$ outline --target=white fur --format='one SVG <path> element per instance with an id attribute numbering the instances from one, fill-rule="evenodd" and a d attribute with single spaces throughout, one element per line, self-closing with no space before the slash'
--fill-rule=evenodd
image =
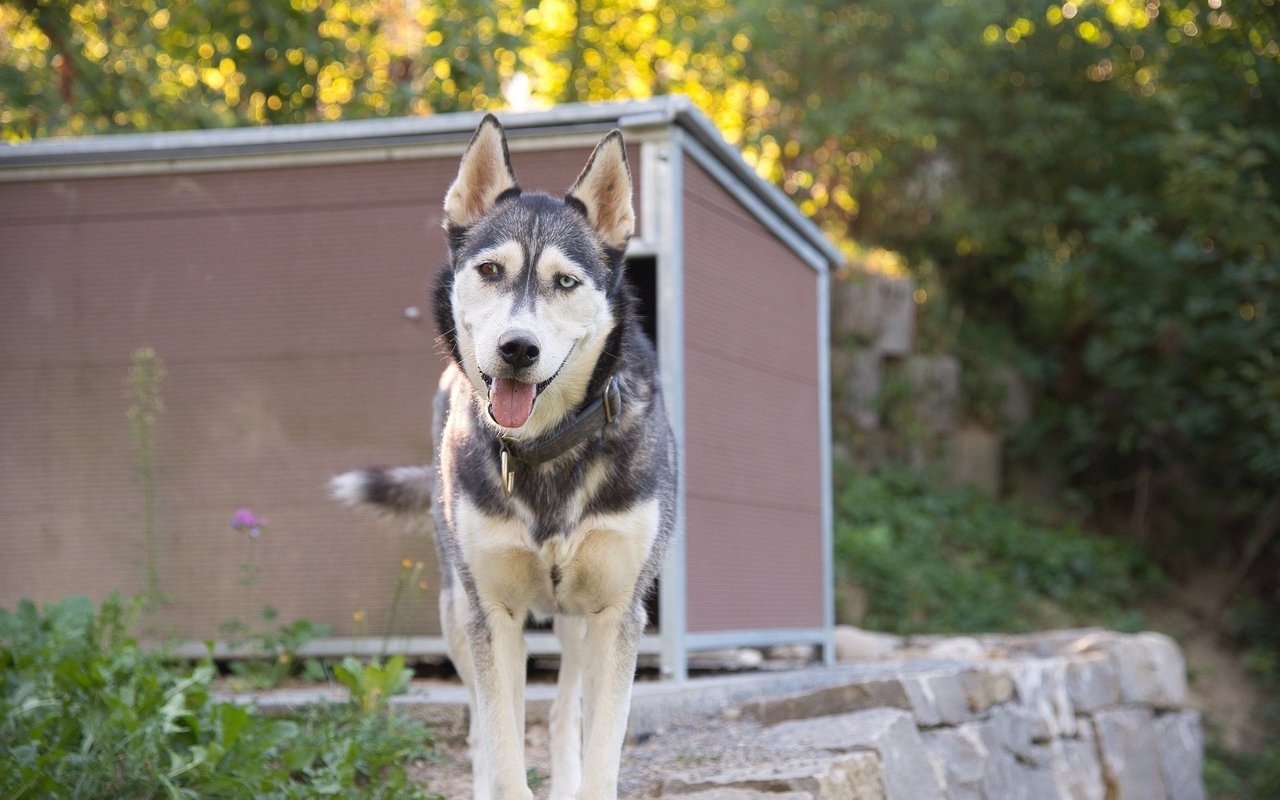
<path id="1" fill-rule="evenodd" d="M 606 136 L 596 147 L 586 166 L 570 191 L 571 195 L 578 198 L 586 207 L 590 221 L 607 245 L 620 249 L 625 247 L 634 230 L 635 221 L 631 198 L 633 190 L 621 135 L 615 131 Z"/>
<path id="2" fill-rule="evenodd" d="M 529 539 L 524 521 L 490 518 L 462 499 L 455 508 L 454 524 L 491 637 L 486 653 L 475 653 L 476 640 L 468 640 L 475 685 L 473 715 L 490 773 L 478 765 L 473 771 L 479 788 L 485 780 L 496 798 L 528 797 L 519 790 L 524 786 L 524 619 L 533 608 L 556 614 L 556 628 L 564 653 L 552 721 L 553 797 L 592 799 L 616 797 L 619 760 L 629 706 L 636 641 L 619 634 L 633 606 L 633 594 L 658 528 L 659 506 L 656 499 L 625 513 L 589 517 L 569 535 L 536 547 Z M 558 590 L 549 575 L 554 564 L 562 573 Z"/>
<path id="3" fill-rule="evenodd" d="M 478 128 L 462 158 L 458 175 L 446 194 L 444 207 L 446 224 L 464 227 L 472 225 L 490 209 L 499 195 L 517 184 L 506 162 L 505 151 L 505 136 L 501 127 L 493 117 L 486 117 Z"/>
<path id="4" fill-rule="evenodd" d="M 366 479 L 361 471 L 352 471 L 332 477 L 329 483 L 330 496 L 336 501 L 348 506 L 356 506 L 365 501 Z"/>
<path id="5" fill-rule="evenodd" d="M 512 329 L 529 331 L 537 340 L 542 351 L 529 382 L 541 383 L 556 375 L 555 380 L 537 397 L 531 416 L 520 428 L 506 429 L 484 416 L 503 435 L 516 440 L 535 437 L 555 427 L 570 409 L 580 402 L 614 321 L 604 294 L 585 281 L 573 291 L 549 291 L 529 308 L 516 309 L 509 285 L 522 279 L 524 252 L 519 242 L 512 240 L 484 251 L 459 270 L 454 282 L 452 302 L 458 344 L 467 377 L 481 398 L 488 392 L 480 373 L 501 375 L 504 369 L 497 342 Z M 545 247 L 535 267 L 539 283 L 549 288 L 561 273 L 581 277 L 558 247 Z M 483 280 L 475 267 L 488 260 L 502 265 L 506 273 L 500 285 Z"/>

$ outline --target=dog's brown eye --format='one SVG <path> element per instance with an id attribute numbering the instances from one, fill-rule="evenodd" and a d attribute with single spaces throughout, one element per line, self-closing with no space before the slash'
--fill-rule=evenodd
<path id="1" fill-rule="evenodd" d="M 492 277 L 498 274 L 499 268 L 497 264 L 491 261 L 487 261 L 478 265 L 477 269 L 483 277 Z"/>

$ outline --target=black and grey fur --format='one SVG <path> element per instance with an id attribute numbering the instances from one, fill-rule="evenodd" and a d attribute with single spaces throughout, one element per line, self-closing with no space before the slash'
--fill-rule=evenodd
<path id="1" fill-rule="evenodd" d="M 525 653 L 522 631 L 528 613 L 553 616 L 563 652 L 557 694 L 551 717 L 553 799 L 607 800 L 614 797 L 638 642 L 646 622 L 644 606 L 674 526 L 675 446 L 663 407 L 653 348 L 635 320 L 635 301 L 624 278 L 623 252 L 634 225 L 631 180 L 621 136 L 616 130 L 602 140 L 565 198 L 521 191 L 512 172 L 502 126 L 490 115 L 478 127 L 444 203 L 450 260 L 440 271 L 435 293 L 436 319 L 453 362 L 443 377 L 435 405 L 435 468 L 368 469 L 339 476 L 332 485 L 338 498 L 410 514 L 426 512 L 428 488 L 442 574 L 441 616 L 452 656 L 471 692 L 474 797 L 527 800 L 523 726 Z M 514 459 L 570 427 L 613 379 L 620 389 L 622 412 L 561 456 L 536 464 Z M 491 394 L 503 380 L 538 389 L 526 421 L 510 429 L 497 422 Z M 516 464 L 510 493 L 504 490 L 501 461 L 504 445 Z"/>

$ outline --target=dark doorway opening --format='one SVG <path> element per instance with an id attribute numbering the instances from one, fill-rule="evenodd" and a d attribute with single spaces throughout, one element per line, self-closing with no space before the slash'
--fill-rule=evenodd
<path id="1" fill-rule="evenodd" d="M 650 256 L 627 259 L 626 278 L 638 301 L 637 309 L 642 327 L 652 343 L 657 347 L 657 280 L 656 259 Z"/>

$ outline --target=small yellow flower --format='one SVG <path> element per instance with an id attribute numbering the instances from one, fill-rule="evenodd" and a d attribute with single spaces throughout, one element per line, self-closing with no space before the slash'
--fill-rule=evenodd
<path id="1" fill-rule="evenodd" d="M 401 563 L 403 569 L 408 569 L 412 568 L 413 564 L 412 560 L 408 558 L 404 558 Z"/>
<path id="2" fill-rule="evenodd" d="M 419 561 L 414 564 L 414 569 L 421 572 L 424 568 L 424 562 Z"/>
<path id="3" fill-rule="evenodd" d="M 428 584 L 426 580 L 421 580 L 418 584 L 419 590 L 426 591 L 428 588 Z"/>
<path id="4" fill-rule="evenodd" d="M 363 610 L 359 610 L 353 613 L 353 621 L 358 623 L 363 621 L 365 616 Z"/>
<path id="5" fill-rule="evenodd" d="M 289 663 L 290 659 L 289 655 L 286 653 L 281 653 L 278 657 L 278 662 L 281 664 L 285 664 Z"/>

